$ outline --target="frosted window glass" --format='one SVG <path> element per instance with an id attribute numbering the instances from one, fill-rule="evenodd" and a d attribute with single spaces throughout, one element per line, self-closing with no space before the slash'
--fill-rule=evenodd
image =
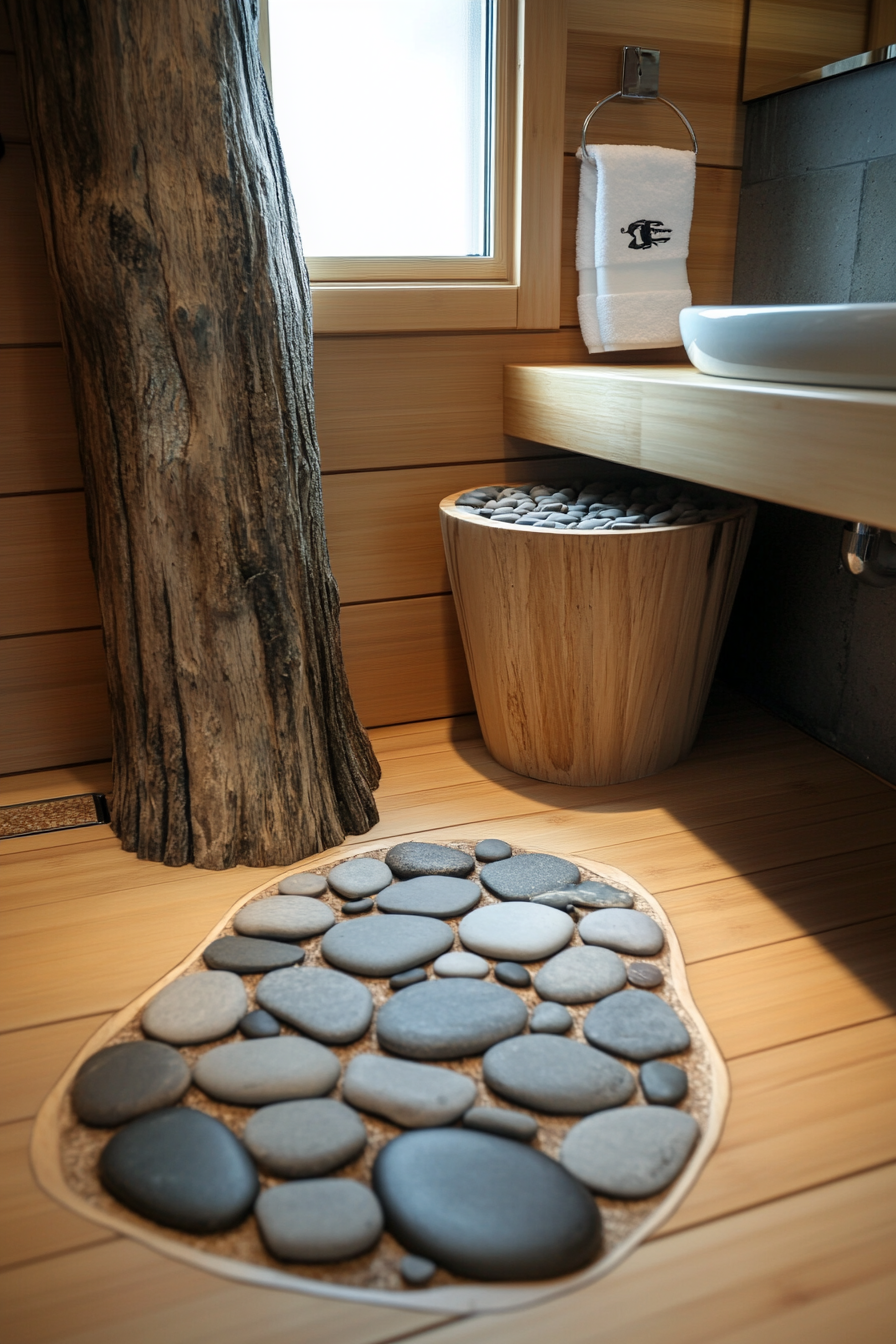
<path id="1" fill-rule="evenodd" d="M 486 256 L 491 254 L 492 90 L 493 0 L 269 0 L 272 88 L 276 119 L 295 200 L 304 249 L 307 256 Z"/>

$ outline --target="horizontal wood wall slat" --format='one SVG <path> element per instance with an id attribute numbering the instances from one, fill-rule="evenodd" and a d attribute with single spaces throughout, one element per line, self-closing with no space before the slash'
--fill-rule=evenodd
<path id="1" fill-rule="evenodd" d="M 75 424 L 62 348 L 0 349 L 0 494 L 63 490 L 82 487 L 82 480 Z"/>
<path id="2" fill-rule="evenodd" d="M 111 755 L 111 732 L 101 631 L 85 630 L 0 640 L 0 695 L 3 705 L 4 729 L 0 746 L 0 773 L 33 770 L 65 763 L 103 759 Z"/>
<path id="3" fill-rule="evenodd" d="M 26 140 L 30 139 L 25 114 L 15 56 L 11 54 L 0 54 L 0 134 L 6 140 Z"/>
<path id="4" fill-rule="evenodd" d="M 448 595 L 344 607 L 341 613 L 342 644 L 350 687 L 362 723 L 368 727 L 469 713 L 474 705 L 452 598 Z"/>
<path id="5" fill-rule="evenodd" d="M 29 146 L 10 144 L 0 165 L 0 183 L 3 195 L 0 211 L 0 345 L 59 343 L 60 335 L 57 307 L 48 267 L 38 211 L 31 152 Z"/>
<path id="6" fill-rule="evenodd" d="M 87 547 L 84 495 L 80 493 L 37 495 L 0 499 L 0 570 L 4 577 L 0 607 L 0 637 L 99 625 L 100 619 L 96 590 Z"/>

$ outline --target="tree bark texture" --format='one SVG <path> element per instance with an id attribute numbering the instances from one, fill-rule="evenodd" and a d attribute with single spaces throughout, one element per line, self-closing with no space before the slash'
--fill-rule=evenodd
<path id="1" fill-rule="evenodd" d="M 104 629 L 114 736 L 113 825 L 125 848 L 146 859 L 211 868 L 290 863 L 368 829 L 378 818 L 372 795 L 380 770 L 350 699 L 340 648 L 338 595 L 327 555 L 313 406 L 311 300 L 294 210 L 257 47 L 255 0 L 10 0 L 30 125 L 47 249 L 58 292 L 86 486 L 90 542 Z"/>

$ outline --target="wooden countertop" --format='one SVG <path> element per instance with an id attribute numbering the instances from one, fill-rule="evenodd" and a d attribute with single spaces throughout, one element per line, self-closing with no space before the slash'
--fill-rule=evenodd
<path id="1" fill-rule="evenodd" d="M 686 366 L 509 365 L 505 367 L 505 433 L 616 462 L 651 470 L 806 510 L 896 530 L 896 392 L 764 382 L 711 377 Z"/>

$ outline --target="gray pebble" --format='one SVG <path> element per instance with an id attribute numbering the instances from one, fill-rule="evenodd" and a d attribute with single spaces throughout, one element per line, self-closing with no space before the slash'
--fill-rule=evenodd
<path id="1" fill-rule="evenodd" d="M 73 1083 L 71 1098 L 73 1107 L 79 1119 L 87 1125 L 105 1127 L 120 1125 L 148 1112 L 175 1105 L 190 1086 L 190 1071 L 182 1056 L 170 1046 L 154 1041 L 130 1041 L 106 1047 L 90 1057 L 80 1067 Z"/>
<path id="2" fill-rule="evenodd" d="M 332 965 L 355 974 L 372 977 L 388 977 L 431 960 L 450 948 L 454 941 L 454 930 L 439 920 L 424 916 L 379 914 L 364 916 L 350 923 L 342 923 L 329 930 L 322 940 L 321 949 L 324 956 Z"/>
<path id="3" fill-rule="evenodd" d="M 404 1255 L 399 1264 L 399 1272 L 406 1283 L 413 1287 L 423 1287 L 433 1278 L 437 1268 L 434 1262 L 427 1258 L 415 1255 Z"/>
<path id="4" fill-rule="evenodd" d="M 203 950 L 203 960 L 211 970 L 228 971 L 244 974 L 255 974 L 295 965 L 304 960 L 305 953 L 303 949 L 290 946 L 285 942 L 238 936 L 226 936 L 215 940 Z"/>
<path id="5" fill-rule="evenodd" d="M 370 911 L 374 905 L 374 900 L 369 897 L 346 901 L 341 908 L 341 914 L 349 916 L 364 914 Z"/>
<path id="6" fill-rule="evenodd" d="M 219 1046 L 200 1057 L 193 1069 L 193 1082 L 203 1091 L 217 1100 L 239 1105 L 256 1107 L 282 1101 L 324 1095 L 335 1085 L 340 1073 L 339 1059 L 321 1044 L 294 1036 L 281 1036 L 277 1038 L 242 1041 Z"/>
<path id="7" fill-rule="evenodd" d="M 542 998 L 562 1004 L 577 1004 L 596 1001 L 623 988 L 626 982 L 626 967 L 617 954 L 603 947 L 577 947 L 568 948 L 546 961 L 536 975 L 534 983 L 536 990 Z"/>
<path id="8" fill-rule="evenodd" d="M 585 943 L 607 947 L 619 952 L 640 956 L 651 956 L 661 952 L 666 939 L 662 927 L 648 915 L 640 911 L 625 909 L 601 909 L 586 916 L 579 925 L 580 936 Z"/>
<path id="9" fill-rule="evenodd" d="M 343 1095 L 352 1105 L 406 1128 L 418 1128 L 451 1124 L 470 1108 L 476 1096 L 476 1086 L 472 1078 L 453 1070 L 371 1054 L 361 1054 L 352 1059 L 346 1069 L 343 1084 Z"/>
<path id="10" fill-rule="evenodd" d="M 257 1009 L 247 1014 L 239 1023 L 239 1030 L 246 1037 L 250 1039 L 262 1039 L 278 1036 L 280 1032 L 280 1024 L 271 1014 L 262 1009 Z"/>
<path id="11" fill-rule="evenodd" d="M 531 898 L 530 904 L 543 905 L 570 912 L 574 907 L 572 902 L 570 888 L 563 891 L 545 893 Z"/>
<path id="12" fill-rule="evenodd" d="M 276 1176 L 291 1179 L 312 1177 L 326 1174 L 356 1157 L 367 1144 L 367 1132 L 362 1120 L 351 1107 L 331 1098 L 313 1098 L 279 1103 L 262 1107 L 250 1117 L 243 1134 L 243 1142 L 258 1164 L 266 1171 Z"/>
<path id="13" fill-rule="evenodd" d="M 533 1010 L 529 1020 L 529 1030 L 533 1033 L 544 1033 L 556 1035 L 562 1035 L 571 1029 L 573 1022 L 572 1016 L 561 1003 L 553 1002 L 544 1002 L 536 1006 Z"/>
<path id="14" fill-rule="evenodd" d="M 691 1043 L 687 1028 L 667 1002 L 646 990 L 627 989 L 604 999 L 589 1011 L 582 1026 L 587 1040 L 594 1046 L 638 1062 L 687 1050 Z"/>
<path id="15" fill-rule="evenodd" d="M 325 877 L 314 873 L 294 873 L 279 881 L 278 888 L 279 894 L 300 895 L 312 898 L 323 896 L 327 890 L 327 881 Z"/>
<path id="16" fill-rule="evenodd" d="M 535 1118 L 525 1113 L 492 1106 L 472 1107 L 463 1117 L 462 1123 L 465 1127 L 496 1134 L 500 1136 L 523 1142 L 531 1142 L 537 1134 L 538 1126 Z"/>
<path id="17" fill-rule="evenodd" d="M 329 1044 L 345 1044 L 359 1039 L 369 1027 L 373 1013 L 373 1000 L 367 987 L 349 976 L 324 967 L 314 966 L 276 971 L 264 977 L 257 987 L 256 996 L 258 1003 L 278 1018 L 317 1040 Z"/>
<path id="18" fill-rule="evenodd" d="M 389 981 L 390 988 L 394 991 L 399 991 L 413 984 L 419 983 L 427 979 L 427 973 L 425 967 L 417 967 L 409 970 L 392 976 Z"/>
<path id="19" fill-rule="evenodd" d="M 487 957 L 524 962 L 540 960 L 557 952 L 569 942 L 576 927 L 568 914 L 550 907 L 519 901 L 482 906 L 464 917 L 459 926 L 459 937 L 466 948 Z"/>
<path id="20" fill-rule="evenodd" d="M 634 1106 L 590 1116 L 569 1130 L 561 1148 L 560 1160 L 564 1167 L 593 1191 L 616 1199 L 645 1199 L 664 1190 L 681 1171 L 697 1140 L 699 1129 L 692 1115 L 665 1107 Z"/>
<path id="21" fill-rule="evenodd" d="M 644 1096 L 649 1103 L 664 1105 L 675 1106 L 687 1095 L 689 1083 L 687 1073 L 682 1069 L 668 1062 L 653 1060 L 642 1064 L 639 1073 L 639 1079 Z"/>
<path id="22" fill-rule="evenodd" d="M 483 1076 L 489 1087 L 506 1099 L 549 1114 L 585 1114 L 601 1109 L 623 1105 L 635 1092 L 634 1078 L 618 1061 L 590 1047 L 560 1036 L 548 1035 L 528 1035 L 504 1041 L 488 1050 L 484 1057 Z"/>
<path id="23" fill-rule="evenodd" d="M 476 906 L 481 898 L 481 888 L 477 883 L 464 879 L 442 876 L 423 876 L 395 883 L 381 893 L 377 904 L 381 912 L 391 914 L 409 914 L 448 919 L 461 916 Z"/>
<path id="24" fill-rule="evenodd" d="M 397 879 L 408 879 L 425 875 L 440 876 L 467 877 L 475 867 L 474 859 L 464 851 L 436 844 L 410 841 L 393 846 L 386 855 L 386 862 Z"/>
<path id="25" fill-rule="evenodd" d="M 475 954 L 467 952 L 457 952 L 451 951 L 437 958 L 433 964 L 433 973 L 442 978 L 460 977 L 482 979 L 486 977 L 490 969 L 489 962 Z"/>
<path id="26" fill-rule="evenodd" d="M 508 961 L 501 961 L 496 963 L 494 970 L 496 979 L 502 983 L 515 988 L 527 988 L 531 983 L 531 975 L 525 967 L 517 963 Z"/>
<path id="27" fill-rule="evenodd" d="M 474 851 L 475 857 L 480 863 L 488 863 L 512 857 L 512 847 L 504 841 L 497 839 L 484 839 L 477 844 Z"/>
<path id="28" fill-rule="evenodd" d="M 376 895 L 392 882 L 392 874 L 387 865 L 379 860 L 367 857 L 358 857 L 337 865 L 326 875 L 330 888 L 346 900 L 362 898 Z"/>
<path id="29" fill-rule="evenodd" d="M 335 917 L 329 906 L 317 899 L 299 895 L 277 895 L 252 902 L 241 909 L 234 920 L 234 927 L 237 933 L 251 937 L 290 941 L 316 936 L 323 933 L 335 923 Z"/>
<path id="30" fill-rule="evenodd" d="M 453 1059 L 480 1053 L 494 1044 L 523 1030 L 527 1019 L 526 1005 L 511 991 L 489 982 L 459 978 L 428 981 L 402 990 L 379 1009 L 376 1027 L 379 1044 L 396 1054 L 414 1059 L 433 1060 Z"/>
<path id="31" fill-rule="evenodd" d="M 480 874 L 480 880 L 491 893 L 503 900 L 525 900 L 543 893 L 579 884 L 580 874 L 578 867 L 566 860 L 547 853 L 520 854 L 487 865 Z"/>
<path id="32" fill-rule="evenodd" d="M 579 883 L 571 894 L 571 899 L 576 906 L 585 909 L 620 908 L 633 908 L 633 898 L 630 893 L 610 884 L 590 879 Z"/>
<path id="33" fill-rule="evenodd" d="M 376 1196 L 367 1186 L 345 1178 L 323 1178 L 286 1183 L 264 1190 L 255 1205 L 255 1214 L 264 1243 L 274 1256 L 286 1262 L 328 1263 L 358 1256 L 371 1249 L 381 1235 L 383 1224 L 382 1210 Z"/>
<path id="34" fill-rule="evenodd" d="M 664 975 L 660 968 L 653 963 L 633 962 L 627 966 L 627 977 L 630 984 L 637 988 L 646 989 L 659 987 L 664 981 Z"/>
<path id="35" fill-rule="evenodd" d="M 205 971 L 184 976 L 165 986 L 144 1008 L 140 1024 L 145 1034 L 174 1045 L 197 1044 L 219 1039 L 232 1033 L 247 1010 L 246 992 L 242 980 L 234 973 L 223 971 Z"/>

